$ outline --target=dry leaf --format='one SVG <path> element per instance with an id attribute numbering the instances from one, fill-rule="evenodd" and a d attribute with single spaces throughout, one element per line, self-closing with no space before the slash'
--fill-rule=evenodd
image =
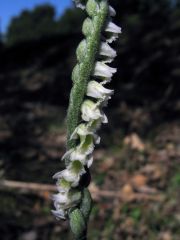
<path id="1" fill-rule="evenodd" d="M 136 133 L 134 133 L 128 136 L 124 139 L 124 144 L 127 145 L 128 145 L 133 149 L 140 151 L 144 151 L 145 149 L 145 145 L 140 138 Z"/>
<path id="2" fill-rule="evenodd" d="M 145 186 L 147 182 L 147 177 L 141 174 L 139 174 L 135 175 L 131 180 L 131 184 L 132 182 L 133 186 L 138 188 L 139 187 Z"/>

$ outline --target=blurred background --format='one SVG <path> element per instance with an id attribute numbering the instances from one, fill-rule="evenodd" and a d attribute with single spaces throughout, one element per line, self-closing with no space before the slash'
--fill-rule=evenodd
<path id="1" fill-rule="evenodd" d="M 180 234 L 180 123 L 180 0 L 111 0 L 111 5 L 117 10 L 117 15 L 113 22 L 122 27 L 123 32 L 118 42 L 114 43 L 113 47 L 117 49 L 118 55 L 113 65 L 119 69 L 109 87 L 115 89 L 115 93 L 106 111 L 109 121 L 100 131 L 101 141 L 94 154 L 95 160 L 91 170 L 92 174 L 92 183 L 90 187 L 94 200 L 94 204 L 89 225 L 89 240 L 180 240 Z M 64 163 L 60 161 L 65 149 L 66 134 L 65 119 L 71 85 L 71 72 L 76 62 L 75 49 L 82 38 L 81 29 L 82 22 L 86 15 L 80 10 L 74 8 L 70 0 L 54 0 L 50 1 L 36 0 L 29 1 L 17 0 L 0 1 L 0 179 L 0 235 L 2 240 L 41 240 L 72 239 L 67 222 L 58 222 L 51 214 L 52 204 L 50 197 L 54 190 L 54 182 L 51 175 L 64 168 Z"/>

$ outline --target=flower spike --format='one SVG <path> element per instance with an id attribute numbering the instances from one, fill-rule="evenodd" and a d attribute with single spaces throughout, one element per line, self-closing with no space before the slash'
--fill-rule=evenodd
<path id="1" fill-rule="evenodd" d="M 104 114 L 103 109 L 114 92 L 114 90 L 109 89 L 105 86 L 112 78 L 117 69 L 107 65 L 113 61 L 117 54 L 116 51 L 108 44 L 116 40 L 122 29 L 112 22 L 111 18 L 117 14 L 114 8 L 108 4 L 108 0 L 73 0 L 76 6 L 86 11 L 88 17 L 83 21 L 82 31 L 84 35 L 84 39 L 80 43 L 76 51 L 77 63 L 73 70 L 72 75 L 73 87 L 70 96 L 70 100 L 67 117 L 67 150 L 61 160 L 65 160 L 66 168 L 56 173 L 53 177 L 56 181 L 58 193 L 52 196 L 55 208 L 52 212 L 57 219 L 65 219 L 69 218 L 71 227 L 76 239 L 87 239 L 84 235 L 86 232 L 87 222 L 91 208 L 91 199 L 87 187 L 90 181 L 90 174 L 89 169 L 93 162 L 93 152 L 96 144 L 100 144 L 100 138 L 97 133 L 102 123 L 108 123 L 107 116 Z"/>

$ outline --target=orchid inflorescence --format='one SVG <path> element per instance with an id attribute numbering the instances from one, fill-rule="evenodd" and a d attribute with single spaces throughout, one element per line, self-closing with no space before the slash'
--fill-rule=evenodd
<path id="1" fill-rule="evenodd" d="M 116 40 L 121 32 L 121 28 L 114 24 L 111 20 L 112 17 L 116 15 L 115 10 L 109 5 L 107 0 L 74 0 L 76 6 L 86 10 L 88 15 L 83 24 L 82 31 L 85 37 L 78 46 L 76 52 L 78 62 L 74 69 L 72 74 L 73 86 L 71 93 L 67 119 L 67 129 L 68 133 L 67 146 L 67 151 L 62 159 L 66 161 L 66 169 L 55 174 L 52 178 L 57 179 L 57 184 L 58 194 L 53 195 L 55 210 L 52 210 L 53 214 L 59 219 L 65 219 L 69 216 L 78 219 L 77 215 L 70 215 L 73 211 L 78 209 L 79 218 L 83 217 L 86 213 L 80 212 L 83 195 L 83 187 L 82 179 L 87 173 L 93 162 L 93 157 L 92 155 L 95 145 L 100 143 L 100 138 L 97 134 L 97 131 L 100 127 L 102 123 L 106 123 L 109 121 L 103 111 L 103 107 L 107 105 L 107 103 L 114 91 L 106 88 L 105 85 L 111 81 L 113 75 L 116 71 L 116 68 L 109 67 L 107 64 L 112 62 L 116 56 L 116 52 L 109 44 Z M 86 225 L 82 222 L 81 220 L 81 225 Z"/>

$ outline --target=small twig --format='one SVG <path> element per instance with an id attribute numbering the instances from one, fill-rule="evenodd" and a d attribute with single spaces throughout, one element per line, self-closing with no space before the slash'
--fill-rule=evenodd
<path id="1" fill-rule="evenodd" d="M 52 185 L 48 184 L 41 184 L 37 183 L 23 182 L 7 180 L 2 180 L 0 183 L 0 189 L 5 188 L 17 189 L 21 189 L 26 192 L 30 192 L 33 191 L 31 192 L 42 191 L 47 191 L 52 192 L 56 191 L 56 187 Z"/>
<path id="2" fill-rule="evenodd" d="M 89 188 L 91 193 L 92 193 L 93 198 L 97 200 L 101 197 L 108 198 L 117 198 L 121 201 L 125 201 L 129 202 L 136 201 L 148 200 L 155 201 L 159 201 L 163 200 L 163 196 L 160 194 L 153 195 L 142 193 L 133 193 L 129 196 L 128 196 L 124 194 L 120 191 L 115 191 L 101 190 L 97 187 L 92 184 Z M 0 189 L 17 189 L 21 192 L 26 193 L 35 193 L 41 196 L 41 197 L 44 196 L 43 192 L 49 192 L 50 194 L 56 191 L 56 187 L 54 185 L 25 182 L 14 181 L 8 180 L 2 180 L 0 183 Z"/>

